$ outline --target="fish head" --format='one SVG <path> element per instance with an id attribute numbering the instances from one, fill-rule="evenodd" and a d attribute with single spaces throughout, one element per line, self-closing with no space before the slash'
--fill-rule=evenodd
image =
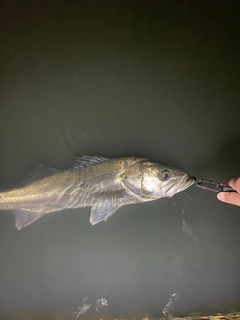
<path id="1" fill-rule="evenodd" d="M 123 181 L 126 187 L 141 201 L 147 201 L 154 200 L 160 198 L 167 197 L 171 197 L 176 194 L 186 189 L 192 185 L 196 182 L 196 178 L 191 176 L 180 170 L 172 167 L 148 160 L 145 159 L 137 163 L 133 164 L 132 168 L 129 168 L 129 173 Z"/>
<path id="2" fill-rule="evenodd" d="M 155 162 L 143 162 L 143 167 L 145 167 L 143 175 L 142 184 L 142 195 L 151 198 L 155 199 L 163 197 L 171 197 L 176 194 L 186 189 L 192 185 L 196 182 L 196 178 L 191 176 L 180 170 L 175 168 L 171 167 Z"/>

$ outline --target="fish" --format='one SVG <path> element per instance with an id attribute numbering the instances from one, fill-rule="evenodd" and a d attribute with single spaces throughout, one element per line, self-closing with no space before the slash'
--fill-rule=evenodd
<path id="1" fill-rule="evenodd" d="M 37 220 L 48 213 L 65 209 L 73 209 L 85 207 L 91 207 L 90 222 L 93 225 L 106 220 L 123 205 L 142 203 L 165 197 L 170 197 L 186 189 L 196 182 L 195 178 L 190 176 L 178 169 L 143 158 L 130 157 L 111 159 L 95 156 L 83 156 L 76 159 L 71 167 L 62 171 L 42 165 L 37 165 L 26 177 L 21 187 L 8 191 L 0 193 L 0 210 L 13 210 L 15 217 L 15 226 L 19 230 Z"/>

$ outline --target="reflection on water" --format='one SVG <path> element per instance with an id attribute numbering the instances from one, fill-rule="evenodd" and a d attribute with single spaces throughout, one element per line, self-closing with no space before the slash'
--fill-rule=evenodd
<path id="1" fill-rule="evenodd" d="M 240 320 L 240 312 L 224 313 L 219 313 L 215 315 L 210 315 L 190 314 L 184 317 L 173 317 L 169 318 L 163 317 L 151 317 L 140 315 L 128 315 L 117 317 L 111 314 L 107 313 L 100 312 L 98 313 L 92 313 L 88 315 L 81 315 L 78 319 L 89 320 L 164 320 L 168 319 L 175 320 Z M 73 320 L 72 315 L 63 315 L 59 314 L 55 315 L 31 314 L 18 314 L 18 315 L 3 317 L 5 316 L 0 316 L 0 320 Z"/>

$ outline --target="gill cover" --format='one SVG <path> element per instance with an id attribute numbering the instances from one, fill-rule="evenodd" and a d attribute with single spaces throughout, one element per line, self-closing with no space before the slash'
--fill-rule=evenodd
<path id="1" fill-rule="evenodd" d="M 150 198 L 153 192 L 156 187 L 156 182 L 158 183 L 159 180 L 157 176 L 157 171 L 154 167 L 154 163 L 150 161 L 145 159 L 140 161 L 134 164 L 121 174 L 119 177 L 123 186 L 130 194 L 141 201 L 144 201 L 144 198 Z"/>

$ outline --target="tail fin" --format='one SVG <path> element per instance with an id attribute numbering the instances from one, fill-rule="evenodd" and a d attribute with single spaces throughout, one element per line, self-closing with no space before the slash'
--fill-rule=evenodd
<path id="1" fill-rule="evenodd" d="M 26 211 L 24 210 L 14 210 L 15 220 L 15 225 L 18 230 L 20 230 L 24 227 L 31 224 L 32 223 L 37 220 L 45 214 L 43 213 Z"/>

